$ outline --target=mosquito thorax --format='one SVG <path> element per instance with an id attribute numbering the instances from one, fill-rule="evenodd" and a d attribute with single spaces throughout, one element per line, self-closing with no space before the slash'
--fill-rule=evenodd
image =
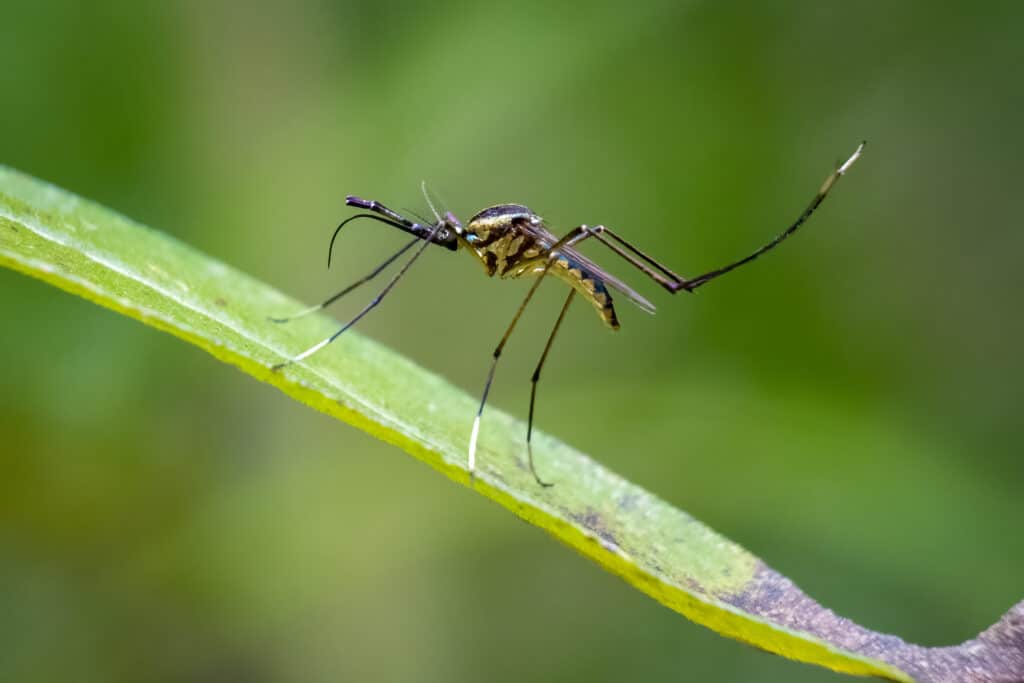
<path id="1" fill-rule="evenodd" d="M 525 225 L 541 225 L 541 219 L 526 206 L 515 204 L 503 204 L 486 208 L 472 217 L 466 225 L 463 236 L 470 244 L 483 240 L 490 240 L 494 234 L 502 234 L 515 227 Z"/>

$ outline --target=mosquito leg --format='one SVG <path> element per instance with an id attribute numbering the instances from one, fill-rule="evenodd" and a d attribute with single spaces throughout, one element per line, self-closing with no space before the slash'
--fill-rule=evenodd
<path id="1" fill-rule="evenodd" d="M 729 265 L 690 279 L 680 276 L 612 231 L 601 225 L 590 228 L 582 226 L 567 235 L 553 250 L 560 246 L 572 246 L 590 237 L 594 237 L 622 258 L 670 292 L 675 293 L 681 289 L 691 292 L 698 287 L 715 278 L 754 260 L 762 254 L 772 249 L 791 235 L 804 223 L 823 201 L 833 186 L 861 155 L 865 143 L 861 143 L 850 158 L 836 169 L 826 180 L 811 203 L 794 223 L 781 234 L 747 257 Z"/>
<path id="2" fill-rule="evenodd" d="M 862 142 L 851 156 L 832 173 L 826 179 L 810 204 L 790 227 L 763 246 L 744 258 L 725 266 L 708 272 L 692 279 L 687 279 L 680 283 L 679 288 L 691 291 L 716 278 L 754 260 L 761 255 L 777 246 L 797 230 L 814 212 L 824 200 L 834 185 L 849 169 L 860 156 L 866 142 Z"/>
<path id="3" fill-rule="evenodd" d="M 371 310 L 376 307 L 417 259 L 431 243 L 437 232 L 442 228 L 443 224 L 438 223 L 422 241 L 421 245 L 409 259 L 391 279 L 373 300 L 335 333 L 289 360 L 273 366 L 272 370 L 277 371 L 291 364 L 305 359 L 323 348 L 335 340 L 367 314 Z"/>
<path id="4" fill-rule="evenodd" d="M 548 255 L 547 262 L 537 278 L 532 284 L 523 301 L 520 305 L 492 355 L 492 361 L 488 373 L 480 403 L 472 428 L 468 450 L 468 468 L 471 483 L 475 475 L 475 469 L 476 451 L 481 418 L 493 380 L 497 364 L 506 343 L 527 305 L 531 299 L 553 263 L 556 255 Z"/>
<path id="5" fill-rule="evenodd" d="M 299 312 L 289 317 L 277 318 L 269 316 L 268 320 L 277 323 L 286 323 L 309 315 L 325 308 L 361 285 L 370 281 L 378 275 L 388 266 L 396 260 L 418 242 L 421 238 L 415 238 L 404 246 L 397 252 L 388 258 L 368 274 L 327 299 L 322 303 Z"/>
<path id="6" fill-rule="evenodd" d="M 548 355 L 554 339 L 566 314 L 570 304 L 576 293 L 576 289 L 571 289 L 548 339 L 541 357 L 531 379 L 531 391 L 528 418 L 527 441 L 528 458 L 530 470 L 538 484 L 545 488 L 554 485 L 541 480 L 535 468 L 532 450 L 531 438 L 537 385 L 540 378 L 540 374 Z"/>
<path id="7" fill-rule="evenodd" d="M 595 236 L 609 248 L 663 286 L 672 291 L 672 286 L 681 282 L 685 279 L 651 257 L 610 230 L 601 226 L 603 232 L 624 248 L 624 250 L 599 234 Z M 648 265 L 660 272 L 661 276 L 649 268 Z"/>
<path id="8" fill-rule="evenodd" d="M 589 229 L 586 237 L 592 236 L 639 270 L 670 292 L 675 293 L 681 287 L 685 280 L 656 261 L 623 240 L 605 226 L 599 225 Z M 628 251 L 620 247 L 604 236 L 606 234 L 627 247 Z M 654 265 L 653 269 L 646 264 Z M 632 254 L 638 255 L 639 259 Z"/>

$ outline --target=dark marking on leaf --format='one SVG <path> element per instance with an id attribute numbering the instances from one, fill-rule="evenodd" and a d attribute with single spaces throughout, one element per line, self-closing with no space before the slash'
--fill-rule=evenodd
<path id="1" fill-rule="evenodd" d="M 584 513 L 575 513 L 570 516 L 576 521 L 598 536 L 601 540 L 620 548 L 621 544 L 615 535 L 608 527 L 601 513 L 591 507 L 587 507 Z"/>
<path id="2" fill-rule="evenodd" d="M 691 577 L 685 577 L 683 581 L 689 591 L 696 595 L 707 595 L 708 593 L 704 586 L 695 579 Z"/>
<path id="3" fill-rule="evenodd" d="M 618 501 L 618 508 L 622 511 L 629 511 L 636 507 L 639 498 L 633 494 L 624 494 Z"/>
<path id="4" fill-rule="evenodd" d="M 923 683 L 1024 683 L 1024 602 L 1017 604 L 1001 620 L 974 639 L 953 647 L 924 647 L 907 643 L 895 636 L 874 632 L 836 614 L 810 598 L 791 581 L 760 562 L 753 578 L 742 593 L 717 596 L 728 604 L 787 628 L 807 633 L 842 649 L 889 663 Z"/>
<path id="5" fill-rule="evenodd" d="M 221 307 L 226 307 L 227 305 L 227 301 L 223 298 L 218 296 L 215 300 L 215 304 Z"/>

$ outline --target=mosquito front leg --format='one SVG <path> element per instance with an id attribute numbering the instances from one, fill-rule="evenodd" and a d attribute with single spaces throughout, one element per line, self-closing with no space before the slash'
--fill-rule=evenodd
<path id="1" fill-rule="evenodd" d="M 291 364 L 302 360 L 314 354 L 335 340 L 355 324 L 371 310 L 376 307 L 430 244 L 436 235 L 443 227 L 443 223 L 438 223 L 422 241 L 421 245 L 371 302 L 367 305 L 348 322 L 335 333 L 289 360 L 273 366 L 272 370 L 277 371 Z"/>
<path id="2" fill-rule="evenodd" d="M 369 273 L 319 304 L 299 312 L 289 317 L 282 318 L 270 317 L 269 320 L 276 323 L 286 323 L 309 315 L 325 308 L 360 286 L 372 280 L 391 264 L 418 242 L 420 238 L 415 238 L 376 267 Z"/>

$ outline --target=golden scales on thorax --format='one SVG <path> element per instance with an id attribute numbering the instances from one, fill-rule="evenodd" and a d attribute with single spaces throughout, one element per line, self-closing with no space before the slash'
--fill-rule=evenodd
<path id="1" fill-rule="evenodd" d="M 838 180 L 859 157 L 864 147 L 862 142 L 852 155 L 827 178 L 809 205 L 787 229 L 763 246 L 744 258 L 693 278 L 683 278 L 602 225 L 580 225 L 559 238 L 549 231 L 541 218 L 524 205 L 504 204 L 481 210 L 464 225 L 449 211 L 442 216 L 431 204 L 435 222 L 424 223 L 413 221 L 377 202 L 349 195 L 346 204 L 366 211 L 344 220 L 333 233 L 329 246 L 328 267 L 335 238 L 346 224 L 359 218 L 373 219 L 413 235 L 413 239 L 365 276 L 320 304 L 287 318 L 270 318 L 275 322 L 282 323 L 319 311 L 359 286 L 373 279 L 388 266 L 415 246 L 419 246 L 375 298 L 338 331 L 289 360 L 276 366 L 276 370 L 309 357 L 335 340 L 376 306 L 429 245 L 434 244 L 455 251 L 464 247 L 478 258 L 488 275 L 504 278 L 536 277 L 495 349 L 469 440 L 468 467 L 471 478 L 475 470 L 475 457 L 481 417 L 501 353 L 519 318 L 545 276 L 552 276 L 568 284 L 570 289 L 533 374 L 526 441 L 529 468 L 540 485 L 551 486 L 540 478 L 534 466 L 531 441 L 537 382 L 554 339 L 572 300 L 578 294 L 591 303 L 605 324 L 613 330 L 620 328 L 610 289 L 622 294 L 645 311 L 653 313 L 655 306 L 627 285 L 579 253 L 574 247 L 585 240 L 594 238 L 671 293 L 683 290 L 691 292 L 704 284 L 753 260 L 776 246 L 797 230 L 818 207 Z"/>

